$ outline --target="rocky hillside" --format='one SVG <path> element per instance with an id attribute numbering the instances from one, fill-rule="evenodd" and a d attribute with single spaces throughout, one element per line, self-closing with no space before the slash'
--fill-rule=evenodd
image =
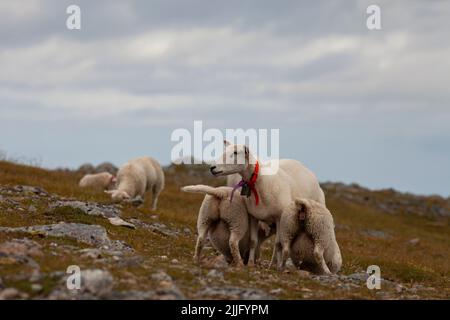
<path id="1" fill-rule="evenodd" d="M 202 167 L 173 166 L 166 168 L 167 186 L 160 199 L 158 211 L 150 212 L 150 198 L 139 208 L 130 204 L 112 205 L 105 193 L 77 188 L 77 182 L 83 173 L 64 170 L 52 171 L 0 161 L 0 299 L 269 299 L 340 299 L 347 298 L 382 299 L 448 299 L 450 295 L 450 203 L 449 199 L 402 194 L 393 190 L 371 191 L 358 186 L 327 183 L 323 184 L 329 207 L 335 217 L 337 238 L 342 250 L 344 264 L 342 272 L 336 276 L 317 276 L 290 268 L 282 273 L 266 269 L 271 252 L 272 240 L 264 244 L 261 265 L 252 269 L 229 268 L 210 246 L 205 251 L 205 259 L 200 267 L 191 260 L 195 242 L 196 216 L 203 196 L 180 193 L 179 186 L 191 183 L 221 184 L 224 180 L 212 179 Z M 381 269 L 382 281 L 380 290 L 369 290 L 366 286 L 366 270 L 369 265 L 378 265 Z M 67 268 L 72 265 L 79 266 L 82 272 L 82 290 L 67 290 Z"/>

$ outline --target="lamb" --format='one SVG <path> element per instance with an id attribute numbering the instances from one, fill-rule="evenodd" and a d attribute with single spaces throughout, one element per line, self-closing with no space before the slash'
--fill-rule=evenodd
<path id="1" fill-rule="evenodd" d="M 118 202 L 132 199 L 139 196 L 143 198 L 146 192 L 151 190 L 152 196 L 151 210 L 157 210 L 157 205 L 158 197 L 164 187 L 164 174 L 160 165 L 156 160 L 150 157 L 139 157 L 129 161 L 120 168 L 117 174 L 117 186 L 116 190 L 104 191 L 112 195 L 112 200 Z"/>
<path id="2" fill-rule="evenodd" d="M 228 263 L 233 263 L 239 267 L 248 262 L 250 237 L 249 228 L 249 220 L 254 218 L 250 217 L 246 210 L 243 198 L 239 196 L 234 196 L 231 202 L 231 196 L 232 188 L 226 187 L 218 187 L 216 188 L 204 185 L 183 186 L 182 191 L 193 193 L 201 193 L 206 194 L 200 209 L 197 222 L 198 236 L 195 251 L 194 259 L 199 263 L 201 258 L 201 253 L 207 234 L 214 248 L 224 256 Z M 260 224 L 258 231 L 258 245 L 256 251 L 256 257 L 258 257 L 260 244 L 274 233 L 266 224 Z"/>
<path id="3" fill-rule="evenodd" d="M 277 228 L 275 244 L 271 264 L 281 260 L 281 244 L 278 236 L 280 219 L 285 206 L 290 203 L 296 198 L 301 197 L 315 200 L 325 205 L 325 196 L 315 175 L 308 169 L 296 160 L 284 159 L 278 161 L 278 171 L 267 174 L 268 170 L 274 167 L 274 163 L 268 162 L 263 164 L 258 162 L 245 145 L 234 145 L 224 140 L 225 146 L 225 151 L 221 157 L 210 168 L 211 173 L 215 176 L 227 176 L 237 173 L 241 176 L 242 182 L 236 187 L 242 187 L 243 192 L 248 196 L 244 199 L 249 214 L 259 221 L 263 221 L 269 224 L 275 223 Z M 257 240 L 257 224 L 253 222 L 250 227 L 251 231 L 250 256 L 249 265 L 254 263 L 255 252 Z"/>
<path id="4" fill-rule="evenodd" d="M 277 264 L 280 271 L 284 268 L 287 258 L 290 256 L 293 262 L 297 267 L 321 274 L 327 274 L 336 273 L 340 270 L 342 263 L 341 253 L 335 237 L 333 217 L 329 210 L 322 204 L 316 201 L 308 199 L 295 199 L 291 205 L 287 206 L 281 217 L 280 224 L 280 239 L 282 246 L 282 260 Z"/>
<path id="5" fill-rule="evenodd" d="M 79 186 L 84 188 L 87 187 L 91 187 L 100 190 L 108 190 L 113 188 L 116 182 L 116 178 L 111 174 L 107 172 L 100 172 L 102 173 L 92 174 L 88 174 L 84 175 L 82 179 L 79 182 Z"/>

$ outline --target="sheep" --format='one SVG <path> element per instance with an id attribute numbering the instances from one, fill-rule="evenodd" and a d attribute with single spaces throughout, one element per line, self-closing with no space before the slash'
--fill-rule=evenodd
<path id="1" fill-rule="evenodd" d="M 107 191 L 106 192 L 111 195 L 113 201 L 118 202 L 132 199 L 139 196 L 143 198 L 146 191 L 152 190 L 152 197 L 151 210 L 153 211 L 157 209 L 157 205 L 158 197 L 164 187 L 164 174 L 160 165 L 156 160 L 150 157 L 141 157 L 130 160 L 120 168 L 117 174 L 117 187 L 115 190 Z"/>
<path id="2" fill-rule="evenodd" d="M 111 174 L 107 172 L 101 172 L 103 173 L 92 174 L 88 174 L 84 175 L 82 179 L 79 182 L 79 186 L 84 188 L 85 187 L 90 187 L 95 188 L 101 190 L 108 190 L 112 188 L 113 188 L 116 182 L 116 178 Z"/>
<path id="3" fill-rule="evenodd" d="M 250 237 L 249 228 L 249 220 L 253 218 L 247 214 L 244 202 L 242 197 L 236 196 L 231 200 L 231 196 L 232 188 L 226 187 L 218 187 L 216 188 L 204 185 L 183 186 L 182 191 L 193 193 L 201 193 L 206 194 L 199 211 L 197 223 L 198 234 L 194 257 L 198 264 L 201 258 L 201 253 L 207 234 L 209 237 L 210 241 L 214 248 L 224 256 L 228 263 L 233 263 L 239 267 L 248 262 Z M 259 249 L 262 242 L 272 235 L 274 230 L 264 224 L 260 224 L 258 231 L 258 243 L 256 257 L 259 257 Z"/>
<path id="4" fill-rule="evenodd" d="M 281 270 L 284 268 L 287 259 L 290 255 L 292 261 L 297 267 L 321 274 L 335 274 L 340 270 L 342 263 L 342 259 L 339 247 L 335 237 L 333 217 L 329 210 L 322 204 L 316 201 L 309 199 L 295 199 L 291 205 L 287 206 L 281 217 L 280 224 L 280 239 L 282 246 L 282 258 L 277 267 Z"/>
<path id="5" fill-rule="evenodd" d="M 268 170 L 274 167 L 275 162 L 259 163 L 251 153 L 248 147 L 244 145 L 234 145 L 224 140 L 225 147 L 225 151 L 210 168 L 211 173 L 215 176 L 227 176 L 237 174 L 241 176 L 243 186 L 241 185 L 247 196 L 245 200 L 248 213 L 254 217 L 257 221 L 263 221 L 269 224 L 275 223 L 277 229 L 274 249 L 270 266 L 281 259 L 281 245 L 278 236 L 279 223 L 284 207 L 298 197 L 313 199 L 325 205 L 325 196 L 315 175 L 308 169 L 299 162 L 295 160 L 285 159 L 278 160 L 278 171 L 267 174 Z M 250 256 L 249 264 L 254 263 L 254 259 L 257 240 L 257 224 L 253 223 L 250 227 L 251 231 Z M 227 182 L 231 182 L 234 178 L 230 178 Z M 266 174 L 261 174 L 260 170 Z"/>

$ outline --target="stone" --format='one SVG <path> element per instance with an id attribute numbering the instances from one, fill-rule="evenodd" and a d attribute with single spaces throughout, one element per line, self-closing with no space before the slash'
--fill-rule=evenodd
<path id="1" fill-rule="evenodd" d="M 21 296 L 20 292 L 17 289 L 13 288 L 7 288 L 1 291 L 0 292 L 0 300 L 7 300 L 20 298 Z"/>
<path id="2" fill-rule="evenodd" d="M 87 270 L 82 270 L 81 275 L 81 289 L 85 292 L 87 292 L 97 297 L 107 296 L 113 288 L 114 283 L 112 275 L 108 271 L 97 269 L 89 269 Z"/>
<path id="3" fill-rule="evenodd" d="M 19 256 L 28 257 L 26 256 L 37 257 L 42 256 L 41 245 L 36 242 L 31 240 L 27 238 L 21 239 L 12 239 L 11 241 L 5 242 L 0 244 L 0 254 L 9 255 Z"/>
<path id="4" fill-rule="evenodd" d="M 31 234 L 39 234 L 44 236 L 65 237 L 76 239 L 76 240 L 93 246 L 105 248 L 122 251 L 132 251 L 132 247 L 121 241 L 108 239 L 106 230 L 102 226 L 77 223 L 62 223 L 47 225 L 41 225 L 26 227 L 11 228 L 5 227 L 0 227 L 0 232 L 23 232 Z"/>
<path id="5" fill-rule="evenodd" d="M 201 296 L 208 296 L 219 299 L 222 298 L 230 299 L 249 300 L 272 300 L 273 298 L 269 295 L 262 291 L 258 289 L 249 288 L 233 287 L 206 287 L 199 291 L 197 294 Z"/>
<path id="6" fill-rule="evenodd" d="M 365 230 L 361 232 L 361 234 L 367 236 L 382 239 L 390 239 L 393 237 L 386 232 L 379 230 Z"/>
<path id="7" fill-rule="evenodd" d="M 415 238 L 410 240 L 409 239 L 408 243 L 413 246 L 417 246 L 420 242 L 420 238 Z"/>
<path id="8" fill-rule="evenodd" d="M 213 269 L 209 271 L 206 276 L 209 278 L 222 278 L 224 277 L 224 273 L 221 271 L 214 269 Z"/>
<path id="9" fill-rule="evenodd" d="M 135 225 L 131 224 L 132 223 L 127 222 L 122 219 L 118 217 L 111 217 L 113 218 L 108 218 L 109 222 L 113 225 L 118 226 L 122 226 L 127 227 L 132 229 L 136 229 Z"/>

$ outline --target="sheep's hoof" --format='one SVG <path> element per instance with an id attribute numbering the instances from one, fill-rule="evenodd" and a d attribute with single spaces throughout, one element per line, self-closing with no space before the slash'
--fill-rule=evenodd
<path id="1" fill-rule="evenodd" d="M 198 264 L 200 264 L 201 260 L 200 262 L 200 257 L 196 255 L 194 255 L 193 258 L 194 262 Z"/>

